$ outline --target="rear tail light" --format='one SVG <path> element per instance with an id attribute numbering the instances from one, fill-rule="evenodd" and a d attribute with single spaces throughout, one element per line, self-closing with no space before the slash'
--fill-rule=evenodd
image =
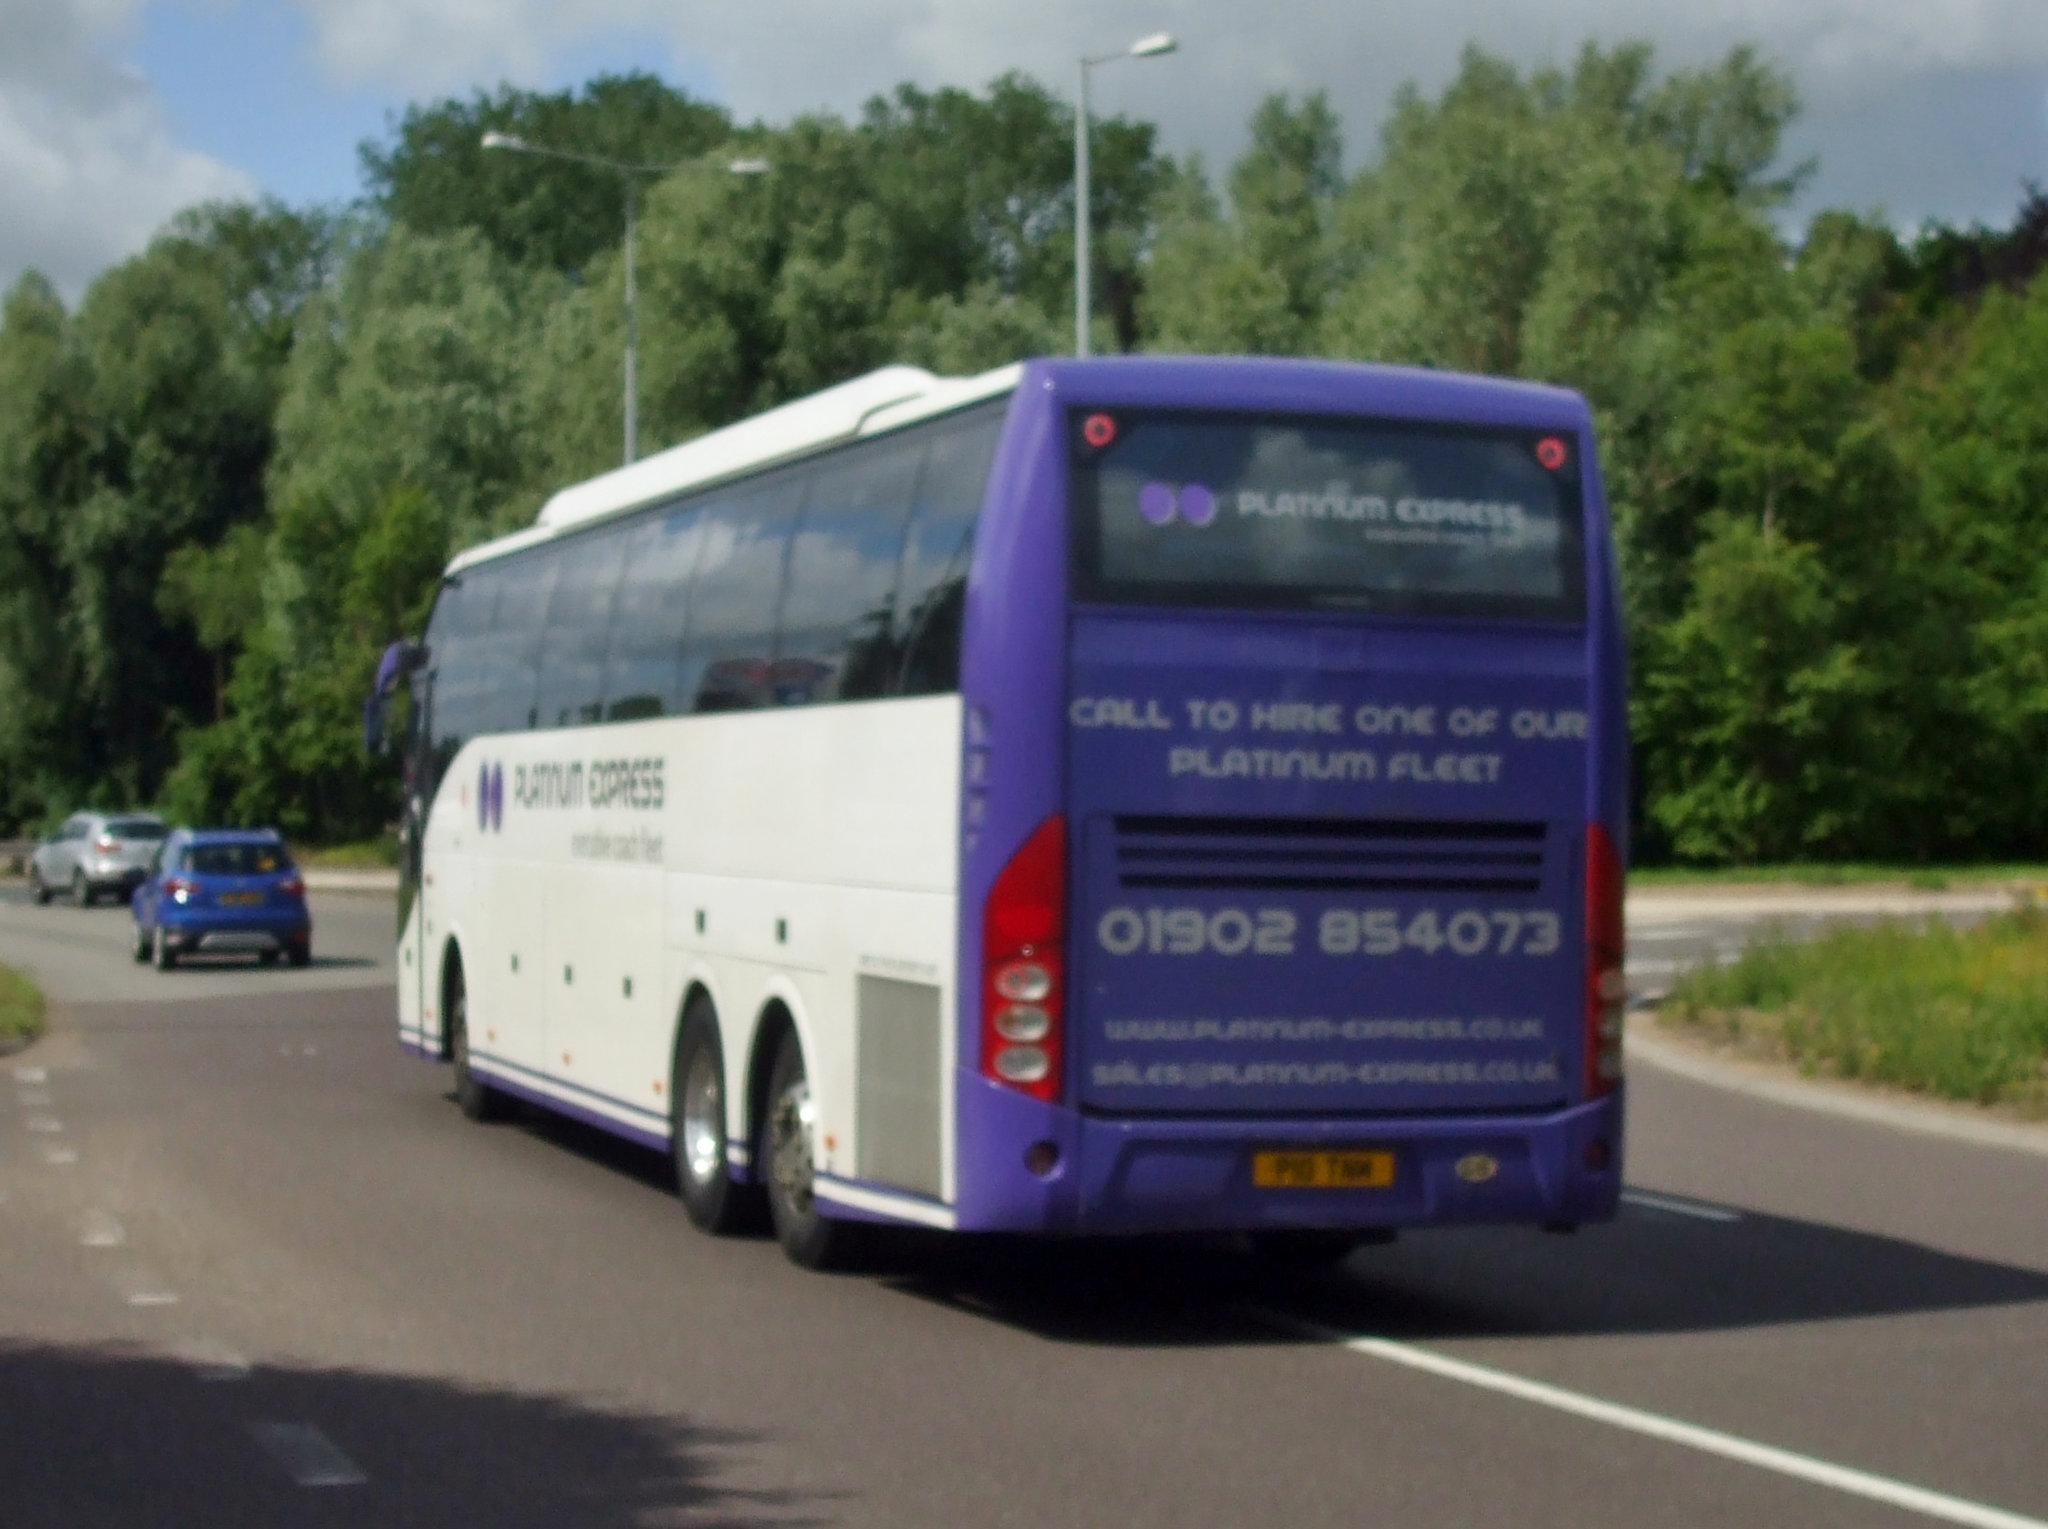
<path id="1" fill-rule="evenodd" d="M 1623 1028 L 1626 999 L 1624 908 L 1625 874 L 1617 848 L 1605 827 L 1595 822 L 1587 829 L 1585 1047 L 1586 1090 L 1589 1098 L 1608 1094 L 1620 1083 L 1623 1073 Z"/>
<path id="2" fill-rule="evenodd" d="M 292 875 L 281 883 L 278 890 L 287 897 L 295 900 L 302 899 L 305 893 L 305 883 L 302 876 Z"/>
<path id="3" fill-rule="evenodd" d="M 981 1071 L 989 1079 L 1047 1102 L 1057 1101 L 1062 1085 L 1062 1058 L 1066 837 L 1063 817 L 1056 815 L 1044 820 L 998 875 L 986 904 L 983 953 Z"/>
<path id="4" fill-rule="evenodd" d="M 166 878 L 163 889 L 175 902 L 183 903 L 198 892 L 198 885 L 195 881 L 180 877 Z"/>
<path id="5" fill-rule="evenodd" d="M 119 841 L 110 834 L 103 833 L 94 840 L 94 848 L 104 854 L 110 854 L 116 852 L 120 847 Z"/>

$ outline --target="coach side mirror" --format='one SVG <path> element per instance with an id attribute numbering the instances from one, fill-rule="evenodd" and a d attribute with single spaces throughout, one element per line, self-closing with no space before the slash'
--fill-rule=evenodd
<path id="1" fill-rule="evenodd" d="M 363 725 L 365 751 L 372 754 L 389 754 L 397 741 L 391 735 L 391 703 L 399 684 L 423 663 L 426 651 L 422 644 L 409 639 L 402 639 L 389 645 L 380 659 L 371 695 L 365 700 Z"/>

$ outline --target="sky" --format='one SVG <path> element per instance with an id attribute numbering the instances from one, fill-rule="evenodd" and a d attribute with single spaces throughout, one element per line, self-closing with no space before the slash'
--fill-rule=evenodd
<path id="1" fill-rule="evenodd" d="M 73 300 L 97 272 L 141 248 L 172 213 L 201 199 L 271 194 L 293 203 L 350 201 L 360 190 L 356 149 L 409 103 L 511 83 L 553 90 L 606 70 L 647 69 L 750 120 L 823 107 L 845 113 L 901 80 L 975 87 L 1014 67 L 1071 92 L 1077 53 L 1108 53 L 1161 28 L 1180 38 L 1179 53 L 1098 69 L 1093 88 L 1097 108 L 1158 121 L 1166 147 L 1225 165 L 1240 151 L 1249 111 L 1267 92 L 1325 89 L 1345 121 L 1348 167 L 1367 160 L 1393 94 L 1407 80 L 1429 92 L 1449 77 L 1469 42 L 1524 63 L 1566 63 L 1585 41 L 1650 40 L 1666 65 L 1704 63 L 1747 41 L 1792 71 L 1806 105 L 1787 157 L 1819 160 L 1800 207 L 1851 206 L 1911 228 L 1925 219 L 2006 224 L 2030 179 L 2048 183 L 2048 0 L 1693 0 L 1682 7 L 1631 0 L 1265 0 L 720 0 L 0 0 L 0 289 L 37 268 Z"/>

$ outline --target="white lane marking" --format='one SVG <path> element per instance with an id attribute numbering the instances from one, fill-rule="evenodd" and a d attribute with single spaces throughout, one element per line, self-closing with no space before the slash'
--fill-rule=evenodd
<path id="1" fill-rule="evenodd" d="M 358 1466 L 312 1423 L 264 1422 L 249 1423 L 249 1432 L 301 1487 L 339 1487 L 365 1484 L 368 1479 Z"/>
<path id="2" fill-rule="evenodd" d="M 16 1084 L 39 1085 L 47 1082 L 47 1071 L 42 1066 L 18 1066 L 12 1070 Z"/>
<path id="3" fill-rule="evenodd" d="M 121 1246 L 126 1240 L 125 1230 L 119 1221 L 109 1214 L 96 1210 L 87 1212 L 82 1221 L 80 1239 L 82 1244 L 88 1247 L 103 1248 Z"/>
<path id="4" fill-rule="evenodd" d="M 47 1164 L 54 1166 L 66 1166 L 76 1163 L 79 1155 L 76 1149 L 56 1143 L 46 1142 L 39 1144 L 41 1159 Z"/>
<path id="5" fill-rule="evenodd" d="M 1695 1218 L 1716 1223 L 1735 1223 L 1742 1219 L 1740 1213 L 1724 1207 L 1662 1195 L 1654 1192 L 1625 1188 L 1619 1197 L 1626 1203 L 1647 1209 Z"/>
<path id="6" fill-rule="evenodd" d="M 1455 1359 L 1418 1346 L 1367 1336 L 1353 1336 L 1271 1312 L 1259 1312 L 1266 1320 L 1338 1343 L 1351 1351 L 1649 1437 L 1972 1529 L 2048 1529 L 2046 1521 L 1674 1419 L 1647 1410 L 1613 1403 L 1490 1367 Z"/>
<path id="7" fill-rule="evenodd" d="M 34 1115 L 26 1118 L 25 1125 L 29 1131 L 44 1134 L 61 1133 L 64 1129 L 61 1119 L 48 1115 Z"/>
<path id="8" fill-rule="evenodd" d="M 252 1368 L 250 1361 L 238 1351 L 220 1340 L 208 1337 L 197 1337 L 179 1344 L 176 1351 L 179 1358 L 193 1369 L 197 1378 L 203 1382 L 229 1382 L 247 1380 Z"/>
<path id="9" fill-rule="evenodd" d="M 118 1274 L 114 1280 L 115 1289 L 129 1306 L 141 1308 L 165 1307 L 178 1304 L 180 1297 L 154 1275 L 146 1271 L 131 1269 Z"/>

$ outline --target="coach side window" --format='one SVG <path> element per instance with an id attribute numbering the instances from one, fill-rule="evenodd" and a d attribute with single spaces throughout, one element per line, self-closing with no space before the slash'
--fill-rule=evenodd
<path id="1" fill-rule="evenodd" d="M 692 701 L 690 709 L 701 712 L 742 710 L 770 704 L 776 616 L 785 573 L 790 532 L 802 507 L 805 476 L 789 470 L 762 482 L 707 498 L 702 509 L 702 543 L 691 588 L 687 633 L 683 646 L 679 682 Z"/>
<path id="2" fill-rule="evenodd" d="M 488 564 L 464 571 L 444 583 L 436 599 L 426 636 L 431 683 L 429 702 L 429 752 L 436 778 L 467 740 L 476 735 L 484 718 L 487 677 L 484 672 L 489 630 L 497 596 L 497 570 Z"/>
<path id="3" fill-rule="evenodd" d="M 905 547 L 896 605 L 902 630 L 903 651 L 892 692 L 911 696 L 958 691 L 962 624 L 973 535 L 1007 408 L 1006 401 L 964 412 L 933 431 Z"/>
<path id="4" fill-rule="evenodd" d="M 923 450 L 916 439 L 894 438 L 844 449 L 817 463 L 804 514 L 793 535 L 770 686 L 774 703 L 791 704 L 879 697 L 886 694 L 899 658 L 895 601 L 897 572 Z"/>
<path id="5" fill-rule="evenodd" d="M 550 593 L 560 557 L 557 549 L 543 546 L 507 559 L 495 569 L 501 582 L 489 634 L 483 641 L 483 671 L 486 689 L 481 701 L 479 732 L 506 733 L 531 729 L 539 723 L 536 702 L 539 660 Z"/>
<path id="6" fill-rule="evenodd" d="M 536 708 L 539 727 L 585 726 L 603 720 L 606 658 L 614 604 L 629 533 L 625 526 L 611 526 L 578 535 L 561 545 L 558 566 L 547 608 L 546 631 L 540 654 Z"/>
<path id="7" fill-rule="evenodd" d="M 679 659 L 687 624 L 691 583 L 702 540 L 701 517 L 694 508 L 674 508 L 636 520 L 628 531 L 624 570 L 615 601 L 603 689 L 607 720 L 626 721 L 690 711 L 694 695 L 679 692 Z"/>

